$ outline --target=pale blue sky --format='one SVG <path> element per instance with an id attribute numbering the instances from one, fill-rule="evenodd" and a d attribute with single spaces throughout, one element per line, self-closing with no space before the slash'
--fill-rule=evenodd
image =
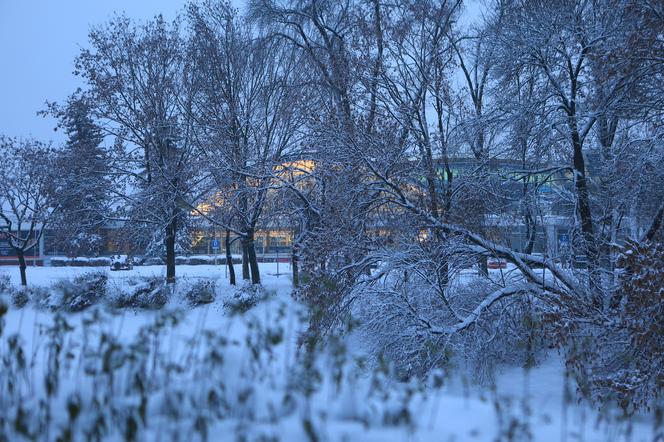
<path id="1" fill-rule="evenodd" d="M 186 0 L 0 0 L 0 134 L 23 137 L 32 136 L 46 140 L 62 141 L 62 134 L 53 132 L 54 120 L 36 116 L 36 112 L 44 107 L 45 100 L 62 101 L 82 83 L 73 73 L 73 62 L 81 46 L 86 44 L 89 27 L 104 22 L 115 12 L 126 11 L 128 16 L 136 18 L 148 18 L 159 13 L 170 19 L 184 6 Z M 243 0 L 235 0 L 235 4 L 241 4 Z"/>
<path id="2" fill-rule="evenodd" d="M 61 102 L 78 87 L 82 86 L 81 80 L 73 75 L 73 61 L 82 45 L 86 44 L 89 26 L 104 23 L 114 12 L 125 11 L 127 15 L 134 18 L 145 19 L 161 13 L 170 20 L 183 6 L 186 0 L 0 0 L 0 134 L 22 137 L 32 136 L 44 140 L 64 141 L 61 132 L 53 132 L 54 120 L 37 116 L 36 112 L 43 109 L 45 100 Z M 477 0 L 469 0 L 466 15 L 478 15 Z M 243 5 L 246 0 L 232 0 L 235 5 Z"/>

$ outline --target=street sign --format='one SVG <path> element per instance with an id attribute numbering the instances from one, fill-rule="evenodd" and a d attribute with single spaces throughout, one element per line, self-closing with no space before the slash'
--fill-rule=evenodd
<path id="1" fill-rule="evenodd" d="M 211 245 L 212 249 L 217 250 L 220 248 L 220 243 L 218 239 L 213 239 L 211 243 Z"/>
<path id="2" fill-rule="evenodd" d="M 569 245 L 570 241 L 569 235 L 567 234 L 563 234 L 559 235 L 559 243 L 562 245 Z"/>

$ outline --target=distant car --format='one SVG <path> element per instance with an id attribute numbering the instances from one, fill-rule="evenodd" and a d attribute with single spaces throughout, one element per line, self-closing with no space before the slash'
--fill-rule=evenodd
<path id="1" fill-rule="evenodd" d="M 127 255 L 112 255 L 110 262 L 110 270 L 114 271 L 119 270 L 133 270 L 133 261 L 131 257 Z"/>
<path id="2" fill-rule="evenodd" d="M 499 258 L 489 258 L 487 262 L 487 268 L 490 269 L 503 269 L 507 267 L 507 263 L 506 260 Z"/>

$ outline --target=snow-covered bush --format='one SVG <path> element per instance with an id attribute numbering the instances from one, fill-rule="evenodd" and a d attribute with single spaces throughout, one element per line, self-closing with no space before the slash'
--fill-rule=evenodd
<path id="1" fill-rule="evenodd" d="M 213 264 L 214 260 L 212 257 L 203 257 L 201 256 L 195 257 L 178 256 L 176 259 L 176 265 L 199 265 L 206 264 L 204 265 Z"/>
<path id="2" fill-rule="evenodd" d="M 164 264 L 164 260 L 162 258 L 156 257 L 147 257 L 140 261 L 139 262 L 140 265 L 162 265 Z"/>
<path id="3" fill-rule="evenodd" d="M 102 267 L 110 266 L 110 257 L 95 257 L 91 258 L 85 257 L 76 257 L 71 260 L 71 265 L 76 266 Z"/>
<path id="4" fill-rule="evenodd" d="M 493 384 L 496 369 L 502 366 L 517 366 L 530 368 L 536 365 L 539 357 L 546 347 L 546 340 L 538 301 L 533 297 L 526 295 L 512 299 L 497 301 L 492 308 L 485 310 L 474 324 L 462 333 L 455 335 L 450 341 L 450 353 L 456 359 L 464 362 L 474 380 L 486 386 Z M 456 296 L 462 299 L 473 300 L 458 310 L 462 311 L 473 308 L 490 293 L 496 289 L 495 285 L 484 279 L 474 278 L 467 284 L 459 287 Z"/>
<path id="5" fill-rule="evenodd" d="M 617 403 L 626 414 L 630 415 L 640 408 L 653 407 L 658 400 L 662 401 L 662 389 L 664 385 L 664 289 L 664 245 L 655 243 L 640 244 L 628 241 L 617 264 L 624 270 L 618 286 L 611 299 L 611 304 L 606 312 L 587 312 L 589 320 L 572 325 L 557 323 L 559 338 L 564 345 L 568 365 L 580 386 L 580 394 L 601 404 Z"/>
<path id="6" fill-rule="evenodd" d="M 211 265 L 216 263 L 218 265 L 226 265 L 226 257 L 220 255 L 216 256 L 204 255 L 193 255 L 191 256 L 176 256 L 176 265 Z M 241 262 L 241 257 L 233 256 L 232 261 L 236 264 Z"/>
<path id="7" fill-rule="evenodd" d="M 110 257 L 75 257 L 71 258 L 65 257 L 51 257 L 50 260 L 50 265 L 54 267 L 76 266 L 79 267 L 106 267 L 110 265 Z"/>
<path id="8" fill-rule="evenodd" d="M 109 293 L 108 301 L 111 306 L 118 308 L 129 308 L 158 309 L 164 306 L 168 301 L 172 289 L 163 280 L 163 278 L 153 277 L 149 278 L 138 278 L 130 280 L 128 287 L 114 287 L 112 293 Z"/>
<path id="9" fill-rule="evenodd" d="M 62 281 L 59 286 L 57 283 L 52 289 L 60 292 L 61 299 L 60 308 L 65 310 L 74 312 L 81 311 L 97 303 L 105 298 L 107 291 L 107 286 L 108 276 L 103 272 L 89 272 L 75 278 L 71 281 Z"/>
<path id="10" fill-rule="evenodd" d="M 26 292 L 25 288 L 19 288 L 11 291 L 11 302 L 14 308 L 23 308 L 29 301 L 29 297 Z"/>
<path id="11" fill-rule="evenodd" d="M 194 306 L 213 302 L 215 298 L 215 282 L 212 280 L 201 280 L 191 285 L 185 292 L 184 296 L 190 306 Z"/>
<path id="12" fill-rule="evenodd" d="M 374 360 L 384 358 L 395 365 L 397 377 L 408 380 L 411 376 L 424 377 L 433 369 L 460 363 L 467 365 L 476 381 L 490 383 L 494 369 L 501 364 L 534 365 L 535 357 L 544 345 L 537 305 L 533 298 L 526 296 L 496 301 L 492 307 L 484 310 L 471 324 L 453 332 L 446 332 L 443 328 L 457 323 L 492 293 L 499 289 L 502 281 L 495 281 L 486 277 L 460 272 L 461 267 L 449 258 L 439 255 L 440 251 L 417 248 L 387 256 L 377 270 L 379 277 L 365 278 L 366 283 L 360 283 L 348 298 L 354 299 L 352 314 L 360 322 L 360 331 L 365 347 Z"/>
<path id="13" fill-rule="evenodd" d="M 223 300 L 224 307 L 232 314 L 243 313 L 255 306 L 258 301 L 266 295 L 265 291 L 261 285 L 251 284 L 246 280 L 244 284 L 237 288 L 231 295 L 231 296 Z"/>
<path id="14" fill-rule="evenodd" d="M 4 298 L 8 304 L 10 302 L 16 308 L 22 308 L 28 301 L 28 297 L 24 290 L 18 290 L 12 285 L 11 280 L 8 275 L 0 275 L 0 303 Z"/>
<path id="15" fill-rule="evenodd" d="M 50 257 L 49 262 L 51 267 L 62 267 L 66 266 L 69 261 L 69 258 L 65 257 Z"/>
<path id="16" fill-rule="evenodd" d="M 37 307 L 53 310 L 62 310 L 70 312 L 78 312 L 86 309 L 100 302 L 105 298 L 108 278 L 105 272 L 91 271 L 71 279 L 64 279 L 57 282 L 50 287 L 28 287 L 28 295 Z"/>
<path id="17" fill-rule="evenodd" d="M 214 256 L 200 255 L 196 255 L 192 256 L 176 256 L 176 265 L 207 265 L 214 264 L 215 260 Z M 218 264 L 221 263 L 221 258 L 217 257 L 216 261 Z"/>
<path id="18" fill-rule="evenodd" d="M 27 295 L 28 300 L 38 308 L 47 309 L 51 309 L 53 304 L 51 291 L 48 288 L 39 286 L 29 286 L 22 288 L 22 289 L 26 296 Z"/>
<path id="19" fill-rule="evenodd" d="M 9 294 L 12 290 L 12 286 L 11 281 L 8 275 L 0 275 L 0 295 L 5 295 Z"/>

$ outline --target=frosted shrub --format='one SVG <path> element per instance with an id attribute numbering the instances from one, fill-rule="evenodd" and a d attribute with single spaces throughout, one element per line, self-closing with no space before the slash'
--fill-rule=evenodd
<path id="1" fill-rule="evenodd" d="M 402 262 L 397 255 L 394 262 L 383 264 L 385 275 L 381 280 L 360 286 L 351 296 L 356 297 L 353 313 L 360 321 L 364 345 L 369 354 L 375 359 L 381 356 L 395 365 L 395 375 L 402 380 L 413 376 L 424 377 L 433 369 L 463 362 L 469 366 L 475 380 L 486 384 L 491 381 L 493 369 L 500 364 L 534 365 L 534 358 L 544 345 L 536 303 L 530 296 L 496 301 L 495 305 L 483 312 L 472 324 L 456 333 L 431 332 L 433 323 L 443 326 L 457 323 L 462 312 L 469 312 L 498 287 L 495 282 L 475 275 L 451 278 L 444 287 L 437 279 L 434 259 Z"/>
<path id="2" fill-rule="evenodd" d="M 213 302 L 215 298 L 215 283 L 211 280 L 203 280 L 195 283 L 185 292 L 184 297 L 191 306 L 206 304 Z"/>
<path id="3" fill-rule="evenodd" d="M 22 288 L 11 291 L 11 302 L 14 307 L 19 309 L 24 307 L 28 303 L 29 299 L 27 292 L 28 291 Z"/>
<path id="4" fill-rule="evenodd" d="M 121 308 L 125 307 L 149 309 L 158 309 L 164 306 L 168 301 L 170 294 L 170 289 L 162 278 L 153 277 L 151 278 L 143 278 L 130 281 L 130 286 L 126 288 L 115 287 L 109 298 L 109 303 L 114 307 Z"/>
<path id="5" fill-rule="evenodd" d="M 544 331 L 538 302 L 530 296 L 496 302 L 494 307 L 485 311 L 474 326 L 468 328 L 466 332 L 456 336 L 450 341 L 453 353 L 466 363 L 474 380 L 486 386 L 493 384 L 495 368 L 501 365 L 532 367 L 537 364 L 537 358 L 545 347 Z M 477 301 L 494 289 L 486 280 L 476 279 L 467 285 L 458 288 L 458 298 Z"/>
<path id="6" fill-rule="evenodd" d="M 140 265 L 144 265 L 148 266 L 149 265 L 163 265 L 164 263 L 163 259 L 156 257 L 149 257 L 139 262 Z"/>
<path id="7" fill-rule="evenodd" d="M 12 290 L 12 286 L 11 281 L 8 275 L 0 275 L 0 296 L 4 295 L 8 295 L 10 294 Z"/>
<path id="8" fill-rule="evenodd" d="M 99 302 L 105 298 L 108 278 L 104 272 L 89 272 L 70 280 L 63 280 L 53 285 L 52 290 L 55 296 L 59 298 L 58 304 L 53 308 L 74 312 L 82 311 Z"/>
<path id="9" fill-rule="evenodd" d="M 664 409 L 662 394 L 664 383 L 664 280 L 664 244 L 642 244 L 627 242 L 618 263 L 623 270 L 618 287 L 613 293 L 608 308 L 613 317 L 611 321 L 599 321 L 576 324 L 572 327 L 559 320 L 555 324 L 559 332 L 558 337 L 564 346 L 568 365 L 581 387 L 579 393 L 601 404 L 616 403 L 628 417 L 640 408 L 657 407 Z"/>
<path id="10" fill-rule="evenodd" d="M 22 289 L 30 302 L 39 308 L 46 309 L 56 309 L 58 304 L 57 303 L 57 299 L 53 297 L 51 290 L 47 288 L 39 286 L 29 286 Z"/>
<path id="11" fill-rule="evenodd" d="M 231 313 L 242 313 L 252 308 L 265 294 L 263 288 L 259 285 L 254 285 L 247 283 L 237 289 L 228 299 L 224 300 L 224 307 Z"/>

